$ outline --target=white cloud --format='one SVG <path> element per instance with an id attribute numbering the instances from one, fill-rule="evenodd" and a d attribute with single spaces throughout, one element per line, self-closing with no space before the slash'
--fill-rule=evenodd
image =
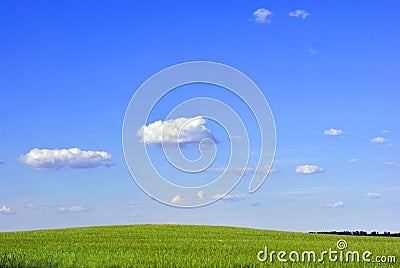
<path id="1" fill-rule="evenodd" d="M 111 160 L 111 156 L 109 153 L 102 151 L 84 151 L 78 148 L 72 148 L 68 149 L 33 149 L 25 155 L 21 155 L 18 160 L 25 164 L 30 165 L 36 169 L 61 168 L 61 167 L 80 168 L 91 168 L 99 166 L 103 161 Z"/>
<path id="2" fill-rule="evenodd" d="M 272 12 L 269 10 L 264 8 L 260 8 L 253 12 L 253 16 L 256 21 L 256 22 L 261 23 L 268 23 L 270 22 L 269 17 L 273 16 L 272 15 Z"/>
<path id="3" fill-rule="evenodd" d="M 330 128 L 332 129 L 326 130 L 324 131 L 324 135 L 331 136 L 340 136 L 344 135 L 344 132 L 342 130 L 338 129 Z"/>
<path id="4" fill-rule="evenodd" d="M 178 194 L 172 198 L 171 203 L 176 204 L 181 204 L 183 203 L 185 199 L 183 195 L 179 194 Z"/>
<path id="5" fill-rule="evenodd" d="M 309 174 L 322 173 L 326 171 L 321 167 L 320 167 L 313 165 L 303 165 L 301 166 L 297 166 L 296 169 L 296 173 L 299 174 L 305 174 L 307 175 Z"/>
<path id="6" fill-rule="evenodd" d="M 381 130 L 382 133 L 389 133 L 391 131 L 387 130 Z"/>
<path id="7" fill-rule="evenodd" d="M 371 140 L 372 143 L 384 143 L 388 141 L 388 140 L 380 136 L 376 136 L 378 137 L 375 137 L 372 139 Z"/>
<path id="8" fill-rule="evenodd" d="M 139 136 L 141 142 L 151 145 L 159 145 L 163 143 L 198 143 L 202 140 L 206 138 L 210 139 L 215 140 L 215 139 L 210 130 L 205 126 L 206 120 L 203 116 L 197 116 L 196 117 L 190 118 L 180 117 L 182 118 L 170 119 L 165 121 L 159 120 L 148 125 L 149 126 L 143 125 L 137 132 L 137 136 Z"/>
<path id="9" fill-rule="evenodd" d="M 36 209 L 37 207 L 37 205 L 30 203 L 29 202 L 26 206 L 27 208 L 32 209 Z"/>
<path id="10" fill-rule="evenodd" d="M 351 163 L 355 163 L 359 161 L 359 159 L 355 158 L 354 159 L 350 159 L 349 162 Z"/>
<path id="11" fill-rule="evenodd" d="M 60 206 L 59 211 L 67 213 L 75 213 L 84 212 L 87 210 L 83 207 L 78 205 L 73 205 L 75 206 L 65 207 L 61 207 Z"/>
<path id="12" fill-rule="evenodd" d="M 1 208 L 0 206 L 0 214 L 9 215 L 15 214 L 15 212 L 9 207 L 5 205 L 4 204 Z"/>
<path id="13" fill-rule="evenodd" d="M 289 11 L 289 16 L 294 17 L 296 17 L 300 18 L 305 19 L 309 16 L 312 15 L 305 10 L 299 9 L 298 9 L 290 12 Z"/>
<path id="14" fill-rule="evenodd" d="M 368 193 L 366 194 L 367 196 L 368 197 L 373 199 L 377 199 L 381 198 L 381 194 L 379 193 Z"/>
<path id="15" fill-rule="evenodd" d="M 204 199 L 204 192 L 200 190 L 199 192 L 198 190 L 197 197 L 200 199 Z"/>
<path id="16" fill-rule="evenodd" d="M 325 204 L 320 204 L 321 207 L 332 207 L 330 208 L 344 207 L 344 202 L 340 201 L 336 201 L 336 202 Z"/>
<path id="17" fill-rule="evenodd" d="M 136 213 L 132 213 L 128 216 L 133 217 L 137 217 L 139 215 Z"/>

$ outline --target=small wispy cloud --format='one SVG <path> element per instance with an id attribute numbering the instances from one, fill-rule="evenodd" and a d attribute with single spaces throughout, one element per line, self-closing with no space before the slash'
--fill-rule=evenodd
<path id="1" fill-rule="evenodd" d="M 372 144 L 373 143 L 383 143 L 388 142 L 388 140 L 380 136 L 378 136 L 371 139 Z"/>
<path id="2" fill-rule="evenodd" d="M 314 165 L 300 165 L 302 166 L 297 166 L 295 172 L 298 174 L 303 174 L 308 175 L 310 174 L 323 173 L 327 171 L 323 169 L 324 168 Z"/>
<path id="3" fill-rule="evenodd" d="M 61 207 L 58 209 L 60 212 L 71 213 L 78 213 L 87 211 L 87 209 L 79 205 L 72 205 L 74 206 L 66 207 Z"/>
<path id="4" fill-rule="evenodd" d="M 307 50 L 307 54 L 311 55 L 315 55 L 318 54 L 318 51 L 312 48 L 308 48 Z"/>
<path id="5" fill-rule="evenodd" d="M 345 203 L 344 205 L 344 202 L 340 201 L 336 201 L 336 202 L 324 204 L 320 204 L 321 207 L 328 207 L 333 208 L 344 207 Z"/>
<path id="6" fill-rule="evenodd" d="M 310 13 L 305 10 L 299 9 L 292 11 L 287 14 L 292 17 L 297 17 L 302 19 L 306 19 L 307 17 L 311 15 Z"/>
<path id="7" fill-rule="evenodd" d="M 321 191 L 319 188 L 300 188 L 298 189 L 294 189 L 286 191 L 276 192 L 271 192 L 266 194 L 267 197 L 284 197 L 300 195 L 308 195 L 317 193 Z"/>
<path id="8" fill-rule="evenodd" d="M 223 194 L 217 194 L 212 197 L 214 199 L 222 198 L 221 199 L 221 200 L 229 202 L 235 202 L 239 201 L 244 200 L 250 197 L 250 195 L 246 194 L 228 194 L 224 196 Z"/>
<path id="9" fill-rule="evenodd" d="M 229 194 L 225 196 L 221 199 L 223 200 L 226 201 L 232 201 L 234 202 L 244 200 L 250 197 L 250 195 L 246 194 Z"/>
<path id="10" fill-rule="evenodd" d="M 174 204 L 180 204 L 184 203 L 185 199 L 183 195 L 179 194 L 175 195 L 171 200 L 171 203 Z"/>
<path id="11" fill-rule="evenodd" d="M 234 142 L 239 140 L 243 138 L 241 136 L 237 136 L 237 134 L 235 137 L 235 135 L 231 137 L 230 138 L 232 142 Z"/>
<path id="12" fill-rule="evenodd" d="M 269 168 L 269 166 L 265 165 L 267 166 L 262 166 L 258 168 L 259 169 L 253 167 L 239 168 L 234 168 L 220 167 L 210 168 L 206 171 L 215 172 L 219 172 L 236 173 L 240 173 L 238 174 L 245 173 L 265 173 L 269 171 L 269 173 L 273 173 L 277 171 L 276 170 L 275 168 Z"/>
<path id="13" fill-rule="evenodd" d="M 381 130 L 381 133 L 385 133 L 385 134 L 390 132 L 391 131 L 384 129 L 386 130 Z"/>
<path id="14" fill-rule="evenodd" d="M 368 198 L 374 199 L 378 199 L 381 198 L 381 194 L 379 193 L 369 192 L 371 193 L 368 193 L 366 194 Z"/>
<path id="15" fill-rule="evenodd" d="M 26 206 L 27 208 L 32 209 L 36 209 L 37 207 L 37 205 L 32 203 L 28 203 Z"/>
<path id="16" fill-rule="evenodd" d="M 5 205 L 4 204 L 1 208 L 0 206 L 0 214 L 7 215 L 12 215 L 17 213 L 9 207 Z"/>
<path id="17" fill-rule="evenodd" d="M 200 199 L 204 199 L 204 192 L 200 190 L 200 191 L 197 192 L 197 197 Z"/>
<path id="18" fill-rule="evenodd" d="M 211 197 L 214 199 L 218 199 L 224 196 L 223 194 L 216 194 Z"/>
<path id="19" fill-rule="evenodd" d="M 143 202 L 141 201 L 133 201 L 129 202 L 129 205 L 132 206 L 138 206 L 143 205 Z"/>
<path id="20" fill-rule="evenodd" d="M 269 23 L 271 22 L 270 17 L 271 17 L 273 13 L 269 10 L 264 8 L 260 8 L 253 12 L 253 16 L 256 22 L 259 23 L 263 24 L 265 23 Z"/>
<path id="21" fill-rule="evenodd" d="M 348 161 L 351 163 L 355 163 L 359 161 L 359 159 L 355 158 L 351 159 Z"/>
<path id="22" fill-rule="evenodd" d="M 389 166 L 393 166 L 400 167 L 400 162 L 389 161 L 385 161 L 384 164 Z"/>
<path id="23" fill-rule="evenodd" d="M 329 136 L 343 136 L 344 134 L 344 132 L 340 129 L 336 129 L 332 128 L 324 131 L 324 135 Z"/>

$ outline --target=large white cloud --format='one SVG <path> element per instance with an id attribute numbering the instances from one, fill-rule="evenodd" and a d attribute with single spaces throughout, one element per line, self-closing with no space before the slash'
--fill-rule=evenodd
<path id="1" fill-rule="evenodd" d="M 143 125 L 137 132 L 137 134 L 140 138 L 141 142 L 151 145 L 159 145 L 162 143 L 198 143 L 203 139 L 207 138 L 215 140 L 214 136 L 209 129 L 205 126 L 206 120 L 203 116 L 197 116 L 196 117 L 190 118 L 183 117 L 174 119 L 170 119 L 165 121 L 159 120 L 148 125 L 149 126 Z"/>
<path id="2" fill-rule="evenodd" d="M 268 23 L 270 22 L 269 17 L 272 16 L 272 12 L 269 10 L 264 8 L 260 8 L 253 12 L 253 16 L 256 21 L 256 22 L 261 23 Z"/>
<path id="3" fill-rule="evenodd" d="M 299 9 L 296 10 L 292 11 L 289 14 L 289 16 L 294 17 L 296 17 L 300 18 L 305 19 L 310 15 L 312 15 L 305 10 Z"/>
<path id="4" fill-rule="evenodd" d="M 344 134 L 344 132 L 342 130 L 338 129 L 330 128 L 332 129 L 326 130 L 324 131 L 324 135 L 331 136 L 343 136 Z"/>
<path id="5" fill-rule="evenodd" d="M 313 165 L 303 165 L 301 166 L 297 166 L 296 169 L 296 173 L 299 174 L 305 174 L 307 175 L 309 174 L 322 173 L 326 171 L 321 167 Z"/>
<path id="6" fill-rule="evenodd" d="M 84 151 L 78 148 L 72 148 L 68 149 L 33 149 L 25 155 L 21 155 L 18 159 L 23 163 L 31 166 L 37 169 L 60 168 L 60 167 L 81 168 L 91 168 L 99 166 L 104 161 L 111 160 L 111 156 L 109 153 L 102 151 Z"/>

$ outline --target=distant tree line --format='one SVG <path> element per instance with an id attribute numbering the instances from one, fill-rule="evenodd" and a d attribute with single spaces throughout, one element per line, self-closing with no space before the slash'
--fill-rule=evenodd
<path id="1" fill-rule="evenodd" d="M 310 232 L 308 233 L 319 234 L 328 234 L 339 235 L 358 236 L 374 236 L 393 237 L 400 237 L 400 233 L 396 233 L 386 232 L 380 233 L 375 231 L 368 233 L 364 231 L 324 231 L 322 232 Z"/>

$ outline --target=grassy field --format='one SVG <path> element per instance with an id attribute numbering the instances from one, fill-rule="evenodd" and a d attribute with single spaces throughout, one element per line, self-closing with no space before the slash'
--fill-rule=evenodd
<path id="1" fill-rule="evenodd" d="M 119 226 L 78 228 L 20 232 L 0 233 L 0 267 L 268 267 L 272 266 L 285 267 L 400 267 L 400 239 L 396 238 L 374 237 L 355 237 L 285 232 L 226 227 L 175 225 L 125 225 Z M 330 262 L 327 254 L 323 262 L 304 262 L 294 263 L 287 257 L 291 251 L 298 251 L 300 260 L 302 252 L 306 250 L 312 250 L 316 252 L 318 260 L 322 251 L 330 249 L 342 252 L 358 250 L 361 254 L 368 249 L 373 253 L 370 257 L 371 263 L 361 262 Z M 269 252 L 285 250 L 287 263 L 279 262 L 275 253 L 272 263 L 269 258 L 264 262 L 258 262 L 257 253 L 267 245 Z M 396 257 L 396 263 L 386 263 L 382 264 L 372 263 L 378 255 Z M 341 251 L 336 248 L 336 244 L 339 239 L 345 239 L 347 243 L 347 248 Z"/>

